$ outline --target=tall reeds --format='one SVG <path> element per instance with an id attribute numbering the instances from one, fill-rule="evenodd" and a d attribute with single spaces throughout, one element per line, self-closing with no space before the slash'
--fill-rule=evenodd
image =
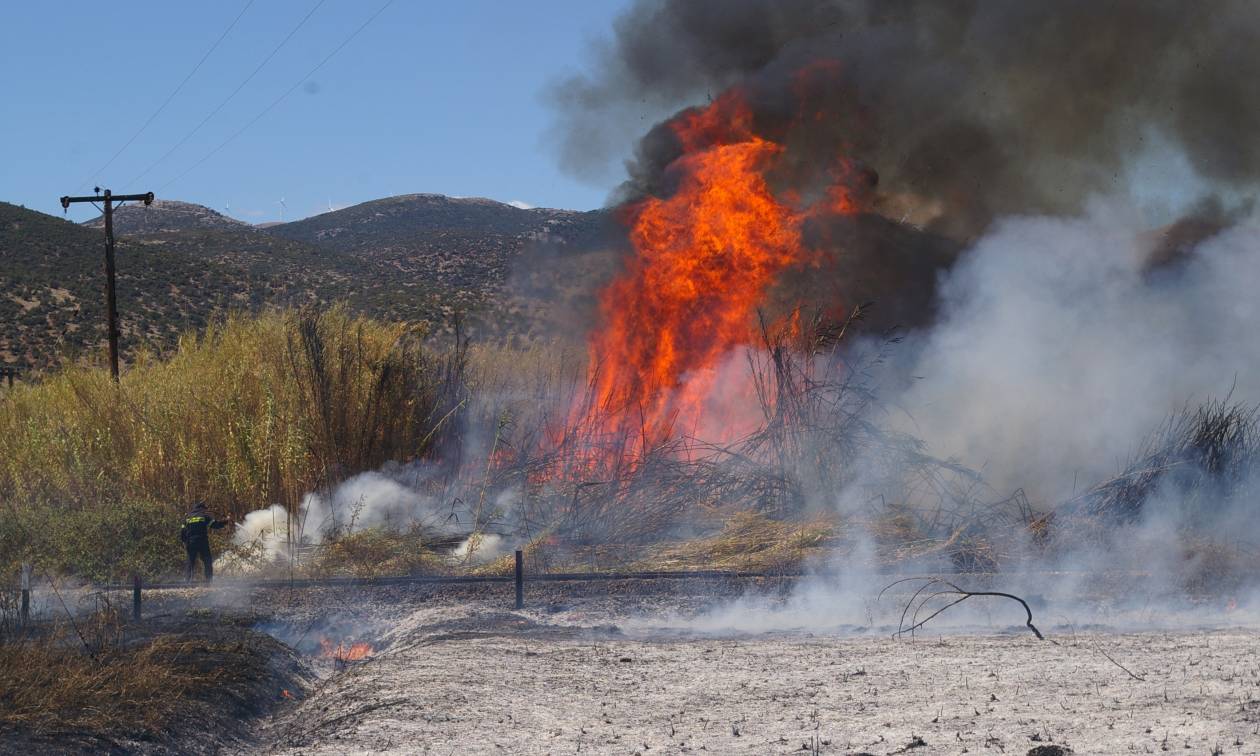
<path id="1" fill-rule="evenodd" d="M 352 317 L 338 308 L 326 311 L 275 312 L 257 317 L 231 316 L 210 325 L 202 335 L 186 335 L 169 361 L 139 359 L 116 386 L 104 370 L 77 367 L 5 394 L 0 403 L 0 568 L 7 571 L 24 558 L 91 575 L 170 564 L 171 520 L 195 499 L 205 500 L 218 515 L 238 519 L 247 512 L 277 502 L 292 511 L 305 493 L 333 485 L 347 476 L 391 460 L 423 457 L 439 439 L 442 420 L 458 401 L 463 366 L 424 351 L 419 333 L 407 327 Z M 169 557 L 122 556 L 149 538 Z"/>

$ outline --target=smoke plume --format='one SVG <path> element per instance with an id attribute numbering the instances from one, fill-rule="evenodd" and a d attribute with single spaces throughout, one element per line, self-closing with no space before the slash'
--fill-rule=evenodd
<path id="1" fill-rule="evenodd" d="M 878 329 L 896 325 L 914 331 L 884 379 L 902 386 L 889 397 L 903 409 L 901 429 L 925 439 L 930 450 L 977 467 L 1000 488 L 1025 486 L 1049 503 L 1071 496 L 1075 484 L 1113 473 L 1160 422 L 1185 404 L 1215 398 L 1260 399 L 1254 376 L 1260 355 L 1246 335 L 1258 316 L 1247 287 L 1260 265 L 1251 230 L 1233 224 L 1248 214 L 1244 199 L 1260 175 L 1260 76 L 1260 5 L 1230 0 L 1203 5 L 1166 0 L 935 3 L 928 0 L 639 0 L 620 19 L 589 70 L 554 87 L 562 163 L 580 174 L 606 167 L 621 145 L 640 137 L 616 201 L 670 196 L 680 189 L 680 123 L 696 105 L 713 112 L 734 91 L 750 112 L 728 131 L 753 132 L 784 146 L 767 180 L 778 195 L 804 202 L 835 176 L 837 157 L 857 173 L 838 180 L 860 192 L 862 171 L 870 171 L 872 192 L 858 203 L 867 214 L 820 217 L 805 226 L 805 243 L 832 252 L 820 270 L 786 270 L 771 298 L 822 301 L 848 308 L 872 299 Z M 1159 230 L 1189 212 L 1196 220 Z M 642 118 L 666 118 L 648 129 Z"/>
<path id="2" fill-rule="evenodd" d="M 1251 286 L 1260 274 L 1260 246 L 1248 198 L 1260 177 L 1260 144 L 1252 136 L 1260 122 L 1260 4 L 1229 0 L 1200 5 L 1166 0 L 943 3 L 919 0 L 639 0 L 619 20 L 588 72 L 555 85 L 560 161 L 575 175 L 602 177 L 633 143 L 623 182 L 609 200 L 633 211 L 678 199 L 694 208 L 695 154 L 766 140 L 776 146 L 773 163 L 760 172 L 772 198 L 794 211 L 811 206 L 838 185 L 853 199 L 850 213 L 806 213 L 798 245 L 821 254 L 775 270 L 775 284 L 758 291 L 757 310 L 786 311 L 803 301 L 822 303 L 833 314 L 874 299 L 874 333 L 899 325 L 905 337 L 875 373 L 893 429 L 922 440 L 927 453 L 979 471 L 995 499 L 1024 488 L 1036 510 L 1051 511 L 1143 458 L 1145 443 L 1177 413 L 1215 399 L 1238 404 L 1249 433 L 1260 393 L 1260 351 L 1252 334 L 1260 315 Z M 1195 538 L 1234 545 L 1258 553 L 1235 537 L 1254 512 L 1255 456 L 1250 451 L 1243 481 L 1190 493 L 1177 476 L 1211 478 L 1219 473 L 1181 458 L 1182 472 L 1145 484 L 1138 513 L 1103 539 L 1064 545 L 1037 565 L 1081 571 L 1141 569 L 1161 588 L 1183 585 L 1213 552 L 1195 547 Z M 626 259 L 629 273 L 657 271 L 658 236 Z M 723 235 L 695 260 L 735 260 L 734 240 Z M 817 491 L 845 515 L 855 490 Z"/>
<path id="3" fill-rule="evenodd" d="M 808 104 L 818 115 L 791 140 L 798 159 L 827 161 L 840 147 L 876 171 L 890 207 L 963 236 L 971 236 L 1002 214 L 1076 212 L 1090 194 L 1152 190 L 1135 186 L 1134 165 L 1168 163 L 1167 153 L 1182 154 L 1213 190 L 1230 192 L 1251 186 L 1260 172 L 1260 144 L 1252 137 L 1260 124 L 1260 6 L 1245 0 L 1187 3 L 1176 0 L 1066 0 L 1062 2 L 935 2 L 919 0 L 639 0 L 616 24 L 614 37 L 598 48 L 592 71 L 559 83 L 553 88 L 561 163 L 579 176 L 607 176 L 610 163 L 652 122 L 681 107 L 702 104 L 733 85 L 747 90 L 761 128 L 770 129 L 801 102 L 799 76 L 803 68 L 827 64 L 828 78 L 809 82 Z M 678 149 L 659 127 L 641 140 L 620 197 L 668 190 L 662 174 Z M 1187 188 L 1171 184 L 1161 190 L 1177 197 Z"/>
<path id="4" fill-rule="evenodd" d="M 926 440 L 930 449 L 954 456 L 983 473 L 998 489 L 1026 488 L 1043 502 L 1063 501 L 1083 486 L 1115 474 L 1138 450 L 1137 445 L 1182 406 L 1227 397 L 1246 403 L 1260 401 L 1260 345 L 1253 336 L 1260 310 L 1252 289 L 1260 273 L 1260 256 L 1254 224 L 1239 224 L 1199 243 L 1170 266 L 1150 267 L 1151 254 L 1168 236 L 1146 232 L 1134 210 L 1099 202 L 1079 217 L 1027 217 L 1004 219 L 960 259 L 941 287 L 941 316 L 934 328 L 911 339 L 904 352 L 913 364 L 895 372 L 918 376 L 897 399 L 904 429 Z"/>
<path id="5" fill-rule="evenodd" d="M 507 543 L 500 535 L 479 530 L 488 522 L 499 523 L 513 518 L 517 494 L 516 489 L 498 490 L 489 499 L 479 502 L 474 496 L 466 500 L 432 483 L 440 471 L 422 461 L 406 465 L 388 464 L 381 470 L 360 473 L 324 492 L 308 492 L 292 515 L 279 503 L 247 514 L 232 536 L 239 553 L 228 564 L 243 571 L 290 558 L 306 547 L 318 546 L 328 539 L 374 529 L 421 533 L 429 543 L 451 540 L 453 557 L 477 563 L 491 560 L 507 552 Z"/>

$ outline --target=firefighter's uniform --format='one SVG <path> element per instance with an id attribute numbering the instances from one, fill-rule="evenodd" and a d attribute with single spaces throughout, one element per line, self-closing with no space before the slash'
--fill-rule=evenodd
<path id="1" fill-rule="evenodd" d="M 191 581 L 194 568 L 198 557 L 202 561 L 207 582 L 211 581 L 213 576 L 213 558 L 210 547 L 209 529 L 222 529 L 227 522 L 217 520 L 210 515 L 205 505 L 200 503 L 187 514 L 180 532 L 180 539 L 185 545 L 187 556 L 186 581 Z"/>

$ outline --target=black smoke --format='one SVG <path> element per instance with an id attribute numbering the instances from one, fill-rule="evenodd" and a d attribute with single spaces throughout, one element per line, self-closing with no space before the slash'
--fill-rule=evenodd
<path id="1" fill-rule="evenodd" d="M 1126 166 L 1158 139 L 1180 150 L 1213 190 L 1248 189 L 1260 170 L 1260 3 L 1242 0 L 734 0 L 640 0 L 620 18 L 591 70 L 555 87 L 562 164 L 575 173 L 593 175 L 644 133 L 618 198 L 660 191 L 659 176 L 677 148 L 649 125 L 682 107 L 701 105 L 732 86 L 747 90 L 762 122 L 775 124 L 789 106 L 800 70 L 822 61 L 835 63 L 825 91 L 810 96 L 824 115 L 791 137 L 796 161 L 829 160 L 838 149 L 879 174 L 881 191 L 908 206 L 935 204 L 932 223 L 955 236 L 973 236 L 1002 214 L 1077 212 L 1089 195 L 1123 189 Z"/>

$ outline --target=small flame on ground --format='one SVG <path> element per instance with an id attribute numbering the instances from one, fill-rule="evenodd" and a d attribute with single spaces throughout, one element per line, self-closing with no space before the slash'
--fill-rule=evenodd
<path id="1" fill-rule="evenodd" d="M 329 658 L 339 662 L 356 661 L 364 659 L 373 653 L 373 647 L 367 642 L 349 643 L 341 641 L 335 642 L 325 638 L 320 640 L 320 657 Z"/>

